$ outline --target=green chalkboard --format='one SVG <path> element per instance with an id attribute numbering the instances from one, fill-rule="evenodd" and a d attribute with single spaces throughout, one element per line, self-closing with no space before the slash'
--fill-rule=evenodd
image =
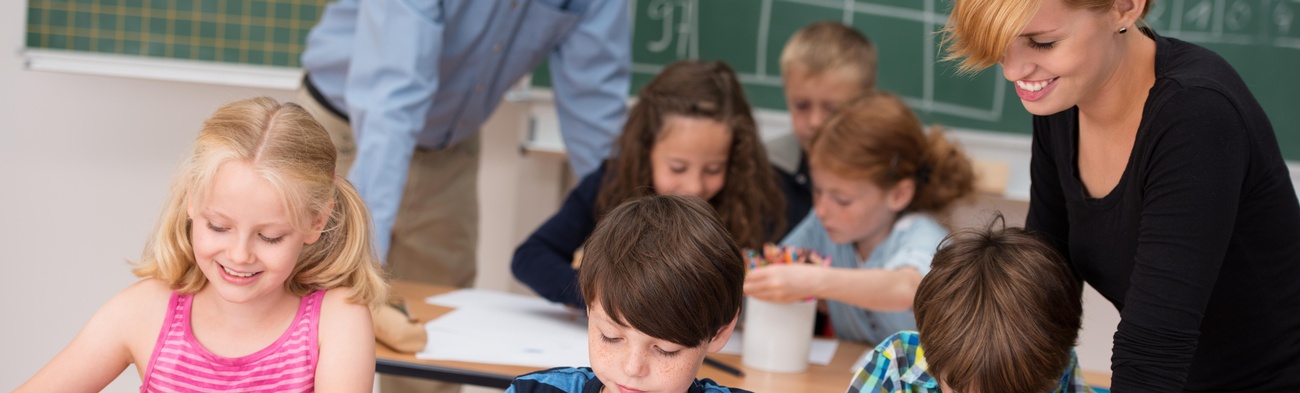
<path id="1" fill-rule="evenodd" d="M 1300 161 L 1300 93 L 1300 37 L 1300 2 L 1285 0 L 1163 0 L 1148 16 L 1149 23 L 1161 34 L 1182 39 L 1209 48 L 1227 59 L 1241 75 L 1271 120 L 1284 156 L 1289 160 Z"/>
<path id="2" fill-rule="evenodd" d="M 306 34 L 318 19 L 326 0 L 29 0 L 27 11 L 26 47 L 136 56 L 289 67 L 297 67 Z"/>
<path id="3" fill-rule="evenodd" d="M 743 1 L 721 0 L 634 0 L 633 45 L 634 74 L 633 93 L 641 87 L 663 66 L 679 59 L 694 58 L 728 61 L 739 73 L 754 107 L 785 110 L 780 81 L 779 54 L 786 40 L 799 28 L 816 21 L 829 20 L 844 22 L 866 34 L 877 45 L 880 59 L 879 87 L 902 95 L 927 122 L 968 129 L 1021 134 L 1030 133 L 1030 117 L 997 66 L 974 76 L 958 76 L 952 63 L 935 61 L 941 57 L 936 32 L 945 24 L 951 4 L 949 0 L 763 0 Z M 1294 109 L 1300 101 L 1300 19 L 1291 27 L 1292 16 L 1300 16 L 1300 2 L 1285 0 L 1161 0 L 1150 16 L 1150 23 L 1159 33 L 1201 44 L 1223 55 L 1239 70 L 1273 122 L 1285 157 L 1300 161 L 1300 111 Z M 548 73 L 541 69 L 533 75 L 534 84 L 549 85 Z"/>
<path id="4" fill-rule="evenodd" d="M 755 107 L 784 110 L 778 60 L 783 44 L 796 29 L 819 20 L 843 21 L 868 35 L 878 45 L 880 57 L 879 87 L 903 95 L 927 122 L 968 129 L 1028 134 L 1030 119 L 997 67 L 971 77 L 955 75 L 953 64 L 935 61 L 940 55 L 935 33 L 946 21 L 950 0 L 627 0 L 634 11 L 633 27 L 634 91 L 647 82 L 662 66 L 683 58 L 725 60 L 737 70 Z M 26 46 L 32 48 L 287 67 L 297 67 L 305 36 L 329 0 L 28 0 Z M 1285 157 L 1300 161 L 1300 111 L 1293 109 L 1300 101 L 1300 28 L 1300 2 L 1293 0 L 1159 0 L 1149 19 L 1158 32 L 1206 46 L 1224 56 L 1239 70 L 1273 122 Z M 550 85 L 547 71 L 534 72 L 534 84 Z"/>
<path id="5" fill-rule="evenodd" d="M 694 58 L 727 61 L 739 74 L 754 107 L 785 110 L 778 59 L 785 42 L 799 28 L 817 21 L 830 20 L 844 22 L 864 33 L 877 45 L 880 59 L 878 87 L 900 94 L 930 122 L 970 129 L 1028 134 L 1030 127 L 1029 115 L 1023 110 L 1010 87 L 994 69 L 974 76 L 957 76 L 952 63 L 937 62 L 939 37 L 933 34 L 946 22 L 946 13 L 939 8 L 949 3 L 933 0 L 880 0 L 851 2 L 831 0 L 768 0 L 754 1 L 638 0 L 632 3 L 635 7 L 633 27 L 634 91 L 638 90 L 663 66 L 679 59 Z M 550 85 L 546 72 L 534 73 L 535 84 Z"/>

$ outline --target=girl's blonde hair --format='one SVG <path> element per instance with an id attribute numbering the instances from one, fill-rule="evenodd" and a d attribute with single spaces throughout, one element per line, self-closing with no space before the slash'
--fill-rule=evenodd
<path id="1" fill-rule="evenodd" d="M 810 149 L 810 164 L 845 178 L 867 180 L 884 189 L 891 189 L 904 179 L 914 179 L 917 190 L 905 211 L 919 211 L 933 213 L 943 213 L 955 202 L 972 195 L 974 190 L 974 177 L 972 165 L 962 150 L 950 142 L 937 127 L 927 134 L 923 131 L 921 121 L 902 100 L 888 92 L 876 91 L 851 101 L 834 114 L 814 137 Z"/>
<path id="2" fill-rule="evenodd" d="M 1023 30 L 1039 9 L 1043 0 L 955 0 L 951 14 L 945 27 L 942 31 L 943 36 L 942 45 L 947 53 L 943 60 L 960 60 L 959 71 L 963 73 L 974 73 L 998 63 L 1011 43 Z M 1110 9 L 1114 6 L 1115 0 L 1062 0 L 1070 8 L 1102 12 Z M 1143 19 L 1149 11 L 1154 0 L 1148 0 L 1144 5 L 1140 15 Z"/>
<path id="3" fill-rule="evenodd" d="M 665 120 L 671 115 L 715 120 L 728 126 L 732 133 L 724 187 L 707 202 L 716 209 L 723 224 L 740 246 L 755 248 L 769 240 L 784 227 L 784 197 L 775 183 L 775 176 L 757 131 L 757 126 L 736 74 L 726 63 L 683 60 L 667 66 L 639 92 L 637 103 L 630 109 L 624 129 L 616 143 L 618 153 L 610 159 L 595 205 L 595 213 L 598 218 L 628 199 L 655 194 L 650 158 L 651 149 L 663 135 Z"/>
<path id="4" fill-rule="evenodd" d="M 220 166 L 228 162 L 242 162 L 250 165 L 276 188 L 296 230 L 312 232 L 308 224 L 328 211 L 328 218 L 319 240 L 303 248 L 285 289 L 300 297 L 316 290 L 349 287 L 348 301 L 373 307 L 386 300 L 387 286 L 371 247 L 368 211 L 356 190 L 345 180 L 334 175 L 336 151 L 327 132 L 300 106 L 263 97 L 234 101 L 222 106 L 204 123 L 191 154 L 174 177 L 166 204 L 155 231 L 133 273 L 138 276 L 159 279 L 179 293 L 196 293 L 208 282 L 196 263 L 190 237 L 191 223 L 187 208 L 190 204 L 201 205 Z"/>

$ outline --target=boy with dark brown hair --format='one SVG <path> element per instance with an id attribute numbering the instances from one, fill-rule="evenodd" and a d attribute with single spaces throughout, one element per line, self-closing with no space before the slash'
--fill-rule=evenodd
<path id="1" fill-rule="evenodd" d="M 706 353 L 720 351 L 733 331 L 743 298 L 742 289 L 745 271 L 742 253 L 708 204 L 696 197 L 657 195 L 628 201 L 611 210 L 599 223 L 585 244 L 585 253 L 578 283 L 588 307 L 589 353 L 592 368 L 557 368 L 519 376 L 506 392 L 548 393 L 609 391 L 639 391 L 707 393 L 745 392 L 720 386 L 710 379 L 695 379 Z"/>
<path id="2" fill-rule="evenodd" d="M 985 229 L 960 231 L 949 236 L 935 255 L 930 272 L 922 279 L 913 305 L 919 332 L 899 332 L 884 341 L 866 356 L 870 362 L 856 374 L 848 392 L 988 392 L 1089 392 L 1072 349 L 1077 340 L 1082 316 L 1082 284 L 1059 254 L 1034 235 L 1020 228 L 993 229 L 999 217 Z"/>

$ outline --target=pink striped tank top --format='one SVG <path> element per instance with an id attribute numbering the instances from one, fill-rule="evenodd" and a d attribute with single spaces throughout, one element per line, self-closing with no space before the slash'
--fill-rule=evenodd
<path id="1" fill-rule="evenodd" d="M 295 318 L 283 335 L 269 346 L 252 354 L 236 358 L 221 357 L 211 353 L 200 344 L 193 335 L 190 322 L 192 296 L 173 293 L 169 302 L 168 312 L 140 388 L 140 392 L 313 392 L 315 370 L 318 359 L 318 325 L 321 302 L 326 291 L 316 291 L 302 298 Z"/>

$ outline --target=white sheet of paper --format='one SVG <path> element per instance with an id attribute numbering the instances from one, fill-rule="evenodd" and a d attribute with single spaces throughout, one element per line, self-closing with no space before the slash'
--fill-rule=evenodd
<path id="1" fill-rule="evenodd" d="M 588 366 L 586 318 L 563 306 L 552 304 L 542 299 L 505 293 L 470 289 L 457 291 L 427 299 L 429 303 L 453 307 L 457 309 L 425 324 L 429 342 L 424 349 L 415 355 L 420 359 L 460 361 L 546 368 L 562 366 Z"/>
<path id="2" fill-rule="evenodd" d="M 415 355 L 421 359 L 460 361 L 545 368 L 564 366 L 582 367 L 590 365 L 587 350 L 587 332 L 585 316 L 566 307 L 535 297 L 478 289 L 463 289 L 425 299 L 428 303 L 457 309 L 425 325 L 429 338 L 425 349 Z M 831 339 L 813 338 L 808 359 L 811 364 L 828 365 L 836 352 L 839 343 Z M 743 332 L 736 330 L 720 353 L 741 355 L 743 351 Z"/>
<path id="3" fill-rule="evenodd" d="M 426 299 L 426 303 L 452 308 L 458 308 L 479 307 L 500 310 L 570 310 L 562 305 L 552 303 L 542 298 L 503 292 L 470 288 L 472 289 L 461 289 L 430 297 Z"/>
<path id="4" fill-rule="evenodd" d="M 811 342 L 809 354 L 809 363 L 819 365 L 828 365 L 832 359 L 838 347 L 838 342 L 832 339 L 818 338 L 813 338 Z M 742 355 L 743 351 L 743 331 L 734 331 L 727 344 L 718 352 L 726 354 Z"/>

